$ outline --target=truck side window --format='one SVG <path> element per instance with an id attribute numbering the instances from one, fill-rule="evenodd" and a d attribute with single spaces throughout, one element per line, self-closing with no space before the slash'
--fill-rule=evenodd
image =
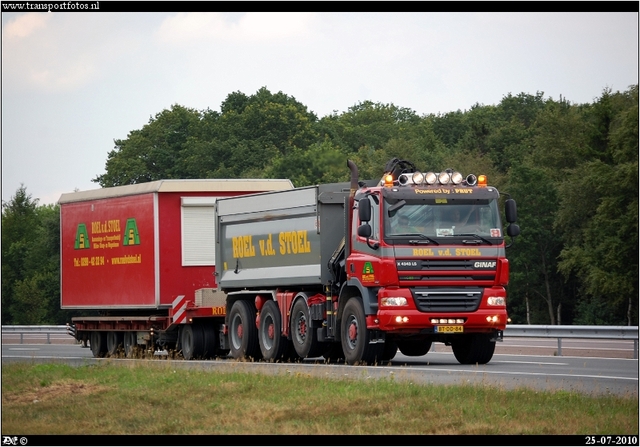
<path id="1" fill-rule="evenodd" d="M 380 202 L 378 197 L 372 194 L 370 204 L 371 202 L 371 215 L 372 217 L 370 223 L 372 230 L 372 234 L 371 239 L 376 240 L 380 240 L 380 206 L 379 202 Z"/>

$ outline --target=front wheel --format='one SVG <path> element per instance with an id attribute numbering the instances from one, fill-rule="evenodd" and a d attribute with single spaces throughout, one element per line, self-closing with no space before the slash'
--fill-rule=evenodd
<path id="1" fill-rule="evenodd" d="M 451 344 L 454 355 L 460 364 L 487 364 L 491 359 L 495 350 L 495 341 L 491 340 L 492 334 L 483 334 L 468 334 L 455 339 Z"/>
<path id="2" fill-rule="evenodd" d="M 412 340 L 408 341 L 398 341 L 398 347 L 401 353 L 407 356 L 415 357 L 422 356 L 426 355 L 429 351 L 431 349 L 432 343 L 431 341 L 417 340 Z"/>
<path id="3" fill-rule="evenodd" d="M 348 364 L 353 365 L 360 362 L 371 363 L 381 359 L 385 344 L 379 343 L 370 344 L 371 331 L 366 328 L 366 319 L 360 297 L 352 297 L 346 304 L 342 315 L 341 324 L 341 334 L 342 346 L 345 358 Z"/>

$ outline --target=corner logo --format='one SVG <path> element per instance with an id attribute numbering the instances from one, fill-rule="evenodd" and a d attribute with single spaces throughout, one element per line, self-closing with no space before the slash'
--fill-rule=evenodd
<path id="1" fill-rule="evenodd" d="M 362 281 L 365 282 L 374 282 L 375 280 L 374 270 L 372 265 L 371 262 L 365 262 L 363 267 L 362 274 Z"/>
<path id="2" fill-rule="evenodd" d="M 123 246 L 136 245 L 140 245 L 140 238 L 135 218 L 129 218 L 127 221 L 123 238 Z"/>
<path id="3" fill-rule="evenodd" d="M 77 228 L 75 240 L 74 245 L 74 249 L 78 250 L 79 249 L 90 249 L 90 243 L 88 234 L 86 226 L 84 223 L 80 223 Z"/>

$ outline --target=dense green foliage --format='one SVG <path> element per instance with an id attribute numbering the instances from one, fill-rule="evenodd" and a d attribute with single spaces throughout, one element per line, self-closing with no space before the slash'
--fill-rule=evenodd
<path id="1" fill-rule="evenodd" d="M 452 167 L 464 173 L 487 173 L 491 184 L 517 201 L 521 235 L 507 253 L 510 260 L 509 311 L 513 323 L 638 325 L 638 85 L 620 93 L 607 89 L 591 104 L 572 104 L 564 99 L 544 98 L 543 93 L 506 95 L 498 105 L 473 105 L 469 110 L 422 116 L 407 108 L 367 101 L 320 119 L 294 98 L 281 92 L 274 94 L 264 87 L 250 97 L 238 91 L 228 95 L 218 111 L 200 111 L 176 105 L 155 115 L 142 129 L 131 131 L 125 140 L 115 140 L 115 148 L 107 156 L 105 173 L 93 180 L 104 187 L 131 184 L 166 178 L 290 178 L 296 186 L 348 180 L 347 158 L 356 161 L 361 178 L 379 178 L 386 162 L 393 157 L 411 160 L 418 168 L 436 170 Z M 18 323 L 23 321 L 58 322 L 52 303 L 58 301 L 55 228 L 51 220 L 58 208 L 38 207 L 21 188 L 11 202 L 2 206 L 2 322 Z M 48 303 L 45 312 L 32 309 L 32 300 Z M 20 309 L 30 309 L 28 318 Z"/>

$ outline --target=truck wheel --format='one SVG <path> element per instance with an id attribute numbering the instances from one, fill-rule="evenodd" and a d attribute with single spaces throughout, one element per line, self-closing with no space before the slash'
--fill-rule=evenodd
<path id="1" fill-rule="evenodd" d="M 123 340 L 124 352 L 126 357 L 130 358 L 134 356 L 134 352 L 137 347 L 137 337 L 135 332 L 125 332 L 124 335 Z"/>
<path id="2" fill-rule="evenodd" d="M 400 351 L 403 355 L 414 357 L 423 356 L 427 354 L 431 348 L 432 342 L 423 340 L 406 340 L 404 341 L 400 341 L 397 343 Z"/>
<path id="3" fill-rule="evenodd" d="M 310 326 L 311 321 L 307 304 L 303 299 L 299 299 L 294 305 L 291 314 L 290 329 L 291 337 L 296 353 L 302 358 L 310 358 L 319 357 L 322 353 L 324 346 L 317 339 L 317 334 L 314 329 Z"/>
<path id="4" fill-rule="evenodd" d="M 190 360 L 196 358 L 202 357 L 204 353 L 204 334 L 201 326 L 193 324 L 186 324 L 182 326 L 181 339 L 182 353 L 185 360 Z"/>
<path id="5" fill-rule="evenodd" d="M 341 360 L 345 358 L 341 343 L 334 342 L 328 344 L 323 353 L 323 356 L 327 362 L 336 362 Z"/>
<path id="6" fill-rule="evenodd" d="M 97 358 L 104 357 L 107 352 L 106 340 L 106 336 L 104 332 L 97 331 L 93 331 L 90 335 L 90 346 L 93 356 Z"/>
<path id="7" fill-rule="evenodd" d="M 258 331 L 258 335 L 261 351 L 264 359 L 268 361 L 274 361 L 282 359 L 287 351 L 287 345 L 291 343 L 286 338 L 281 335 L 282 331 L 281 316 L 278 306 L 274 301 L 269 301 L 264 304 L 260 314 L 260 327 Z"/>
<path id="8" fill-rule="evenodd" d="M 216 354 L 218 350 L 218 339 L 215 326 L 211 324 L 202 324 L 201 327 L 204 339 L 203 352 L 202 357 L 208 359 L 215 358 Z"/>
<path id="9" fill-rule="evenodd" d="M 341 324 L 341 331 L 342 347 L 348 364 L 353 365 L 360 362 L 371 363 L 381 359 L 384 345 L 379 343 L 369 344 L 371 332 L 366 328 L 366 320 L 360 297 L 352 297 L 346 304 L 342 315 Z"/>
<path id="10" fill-rule="evenodd" d="M 106 338 L 107 348 L 107 352 L 109 356 L 115 356 L 123 344 L 123 336 L 122 332 L 111 331 L 107 333 Z"/>
<path id="11" fill-rule="evenodd" d="M 392 360 L 396 356 L 398 349 L 398 345 L 396 342 L 387 340 L 385 342 L 381 358 L 383 362 L 384 361 L 388 361 Z"/>
<path id="12" fill-rule="evenodd" d="M 452 340 L 452 348 L 455 358 L 462 364 L 487 364 L 491 359 L 495 350 L 495 341 L 491 341 L 491 334 L 469 334 Z"/>
<path id="13" fill-rule="evenodd" d="M 230 352 L 233 358 L 237 359 L 248 358 L 259 359 L 261 355 L 258 339 L 258 333 L 255 322 L 256 309 L 254 305 L 248 301 L 238 300 L 233 304 L 229 314 L 229 330 Z"/>

